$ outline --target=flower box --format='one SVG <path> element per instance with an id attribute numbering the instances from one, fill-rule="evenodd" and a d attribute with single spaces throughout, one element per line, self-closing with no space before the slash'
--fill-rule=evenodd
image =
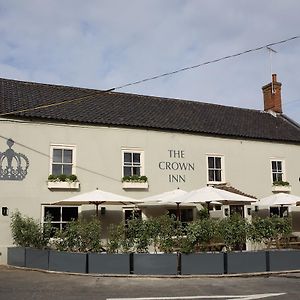
<path id="1" fill-rule="evenodd" d="M 133 253 L 133 273 L 143 275 L 176 275 L 177 273 L 178 263 L 177 258 L 177 254 L 171 253 L 154 254 L 146 253 Z"/>
<path id="2" fill-rule="evenodd" d="M 87 273 L 87 253 L 77 253 L 62 251 L 58 251 L 52 250 L 50 251 L 49 252 L 49 270 L 52 271 L 70 272 L 75 273 Z"/>
<path id="3" fill-rule="evenodd" d="M 148 182 L 136 182 L 124 181 L 122 184 L 123 189 L 148 189 Z"/>
<path id="4" fill-rule="evenodd" d="M 117 254 L 103 253 L 89 253 L 88 256 L 88 273 L 107 274 L 130 274 L 130 254 L 128 253 Z"/>
<path id="5" fill-rule="evenodd" d="M 273 185 L 272 188 L 272 192 L 291 192 L 291 186 L 289 185 Z"/>
<path id="6" fill-rule="evenodd" d="M 7 252 L 7 264 L 10 265 L 14 266 L 25 267 L 25 248 L 23 247 L 8 247 Z"/>
<path id="7" fill-rule="evenodd" d="M 26 248 L 25 251 L 26 258 L 25 261 L 25 266 L 28 268 L 32 268 L 39 269 L 48 270 L 49 266 L 49 250 L 36 249 L 32 248 Z"/>
<path id="8" fill-rule="evenodd" d="M 224 270 L 224 254 L 221 252 L 213 252 L 209 253 L 204 252 L 200 253 L 182 254 L 181 257 L 181 274 L 185 275 L 206 274 L 223 274 Z"/>
<path id="9" fill-rule="evenodd" d="M 80 187 L 80 182 L 76 181 L 74 182 L 52 181 L 48 181 L 48 189 L 79 189 Z"/>

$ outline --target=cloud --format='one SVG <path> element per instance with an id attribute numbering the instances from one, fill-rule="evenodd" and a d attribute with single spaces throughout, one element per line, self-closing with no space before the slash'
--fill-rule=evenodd
<path id="1" fill-rule="evenodd" d="M 280 1 L 278 0 L 226 1 L 141 0 L 124 1 L 120 0 L 91 0 L 84 2 L 78 0 L 72 1 L 45 0 L 9 1 L 0 0 L 0 63 L 1 71 L 0 76 L 18 79 L 104 89 L 207 61 L 292 36 L 298 34 L 300 2 L 293 0 Z M 262 109 L 262 99 L 261 86 L 270 81 L 270 63 L 267 49 L 233 59 L 210 65 L 125 89 L 119 91 L 196 100 L 258 109 Z M 273 48 L 279 52 L 273 56 L 272 65 L 283 85 L 283 98 L 285 102 L 297 99 L 300 74 L 300 63 L 299 59 L 300 39 Z M 295 108 L 300 102 L 284 106 L 287 114 L 293 114 L 293 118 L 300 121 L 300 115 Z"/>

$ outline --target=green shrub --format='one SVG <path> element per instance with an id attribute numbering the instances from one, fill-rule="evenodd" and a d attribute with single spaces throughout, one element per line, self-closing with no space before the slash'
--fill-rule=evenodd
<path id="1" fill-rule="evenodd" d="M 205 218 L 189 223 L 186 230 L 187 238 L 185 244 L 186 250 L 195 251 L 195 250 L 206 251 L 208 250 L 212 243 L 216 242 L 219 238 L 218 221 L 214 219 L 209 219 Z"/>
<path id="2" fill-rule="evenodd" d="M 12 214 L 11 221 L 11 228 L 13 240 L 15 245 L 22 247 L 31 247 L 39 249 L 43 249 L 47 247 L 50 238 L 51 232 L 51 225 L 49 220 L 42 226 L 38 221 L 33 219 L 26 216 L 22 216 L 22 215 L 18 210 Z"/>
<path id="3" fill-rule="evenodd" d="M 65 182 L 67 178 L 67 175 L 63 174 L 60 174 L 58 177 L 58 178 L 61 182 Z"/>
<path id="4" fill-rule="evenodd" d="M 249 237 L 253 242 L 257 243 L 261 243 L 261 242 L 265 244 L 267 248 L 270 248 L 273 242 L 275 242 L 277 248 L 279 248 L 282 241 L 287 241 L 289 236 L 292 232 L 291 218 L 281 218 L 277 216 L 273 216 L 271 217 L 263 218 L 257 217 L 253 218 L 250 232 Z"/>
<path id="5" fill-rule="evenodd" d="M 102 251 L 101 236 L 101 224 L 99 219 L 95 218 L 89 220 L 82 219 L 74 220 L 68 223 L 66 227 L 63 231 L 58 231 L 55 237 L 55 241 L 54 243 L 57 249 L 61 251 L 82 252 L 98 252 Z"/>
<path id="6" fill-rule="evenodd" d="M 249 224 L 245 218 L 242 218 L 239 214 L 235 214 L 227 218 L 222 219 L 219 223 L 219 230 L 220 236 L 224 243 L 227 251 L 231 251 L 237 249 L 242 250 L 247 238 L 250 229 Z"/>

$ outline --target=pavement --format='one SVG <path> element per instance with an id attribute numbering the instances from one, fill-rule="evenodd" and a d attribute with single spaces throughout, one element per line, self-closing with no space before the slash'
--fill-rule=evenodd
<path id="1" fill-rule="evenodd" d="M 181 276 L 168 277 L 146 276 L 116 276 L 80 274 L 74 274 L 53 272 L 32 270 L 1 265 L 0 268 L 0 299 L 10 300 L 13 299 L 40 299 L 45 300 L 54 299 L 58 300 L 79 299 L 123 300 L 126 298 L 132 300 L 170 300 L 219 299 L 242 299 L 246 300 L 259 299 L 300 299 L 300 272 L 290 272 L 271 274 L 261 274 L 258 276 L 203 276 L 199 277 Z"/>

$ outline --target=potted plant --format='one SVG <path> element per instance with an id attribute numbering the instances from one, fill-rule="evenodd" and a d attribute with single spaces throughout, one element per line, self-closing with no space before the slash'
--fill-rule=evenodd
<path id="1" fill-rule="evenodd" d="M 178 273 L 179 265 L 177 249 L 178 245 L 178 241 L 177 237 L 179 237 L 181 233 L 181 227 L 179 223 L 181 223 L 166 215 L 160 217 L 147 220 L 145 225 L 141 227 L 138 223 L 135 224 L 137 233 L 135 240 L 138 246 L 136 249 L 138 253 L 133 253 L 133 270 L 134 274 L 164 275 L 174 275 Z M 155 253 L 148 253 L 148 248 L 150 244 L 154 244 Z M 158 254 L 157 250 L 161 251 Z"/>
<path id="2" fill-rule="evenodd" d="M 274 181 L 272 185 L 272 191 L 275 192 L 289 192 L 291 191 L 291 187 L 289 182 L 288 181 L 284 181 L 280 180 L 278 181 Z"/>
<path id="3" fill-rule="evenodd" d="M 48 177 L 48 188 L 51 189 L 79 189 L 80 185 L 80 183 L 76 175 L 75 174 L 67 175 L 63 174 L 57 175 L 50 174 Z"/>
<path id="4" fill-rule="evenodd" d="M 45 222 L 43 227 L 38 221 L 28 217 L 22 216 L 20 212 L 16 211 L 18 212 L 13 213 L 11 219 L 11 227 L 14 243 L 18 247 L 12 247 L 8 248 L 8 264 L 32 268 L 44 269 L 48 270 L 48 258 L 49 254 L 48 245 L 51 233 L 51 224 L 49 219 Z"/>
<path id="5" fill-rule="evenodd" d="M 223 253 L 219 252 L 212 252 L 212 250 L 219 239 L 218 224 L 218 220 L 208 218 L 208 214 L 206 216 L 200 219 L 189 224 L 186 229 L 186 236 L 187 236 L 184 247 L 182 250 L 183 254 L 181 256 L 181 274 L 223 274 L 224 270 L 224 257 Z"/>
<path id="6" fill-rule="evenodd" d="M 144 176 L 135 175 L 131 176 L 124 176 L 122 179 L 123 190 L 124 189 L 147 189 L 148 187 L 148 180 L 147 176 Z"/>

